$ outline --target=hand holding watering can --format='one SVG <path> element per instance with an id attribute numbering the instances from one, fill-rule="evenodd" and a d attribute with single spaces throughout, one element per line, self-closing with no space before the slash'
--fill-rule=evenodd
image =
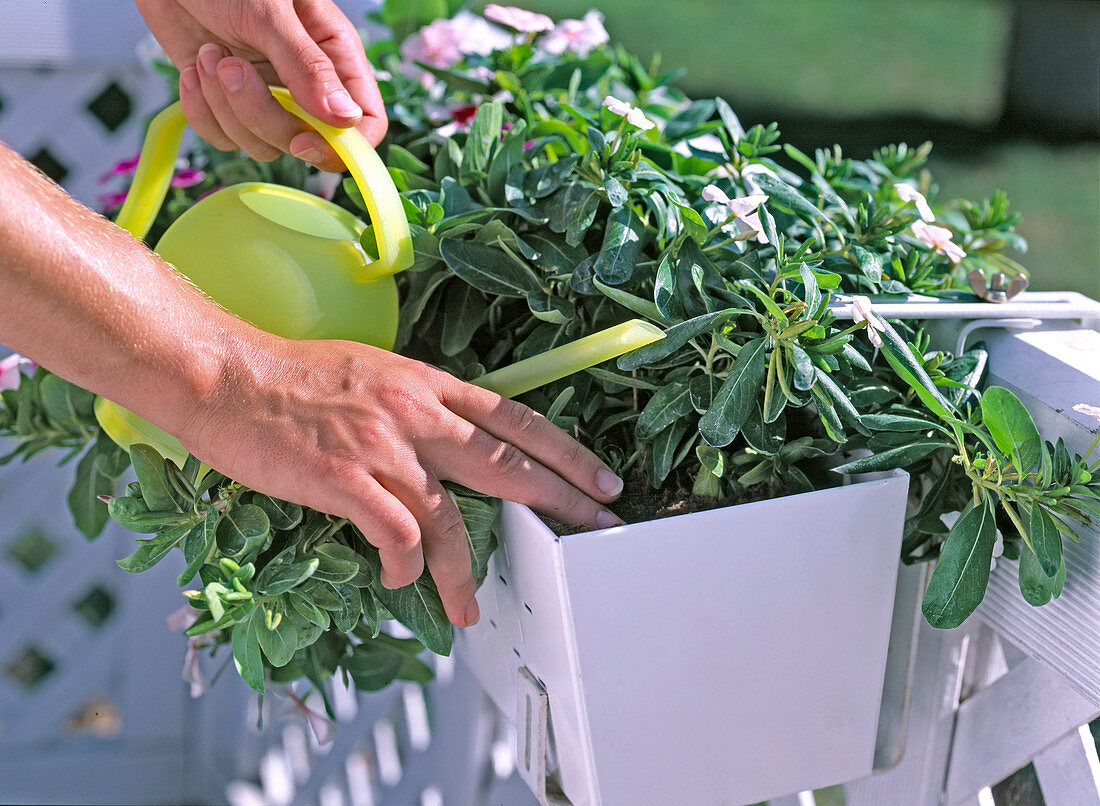
<path id="1" fill-rule="evenodd" d="M 247 353 L 189 424 L 184 443 L 190 451 L 241 483 L 351 519 L 381 551 L 385 584 L 394 587 L 414 581 L 427 561 L 452 621 L 465 626 L 477 618 L 462 521 L 439 482 L 448 479 L 555 514 L 558 518 L 599 528 L 618 521 L 602 504 L 616 496 L 622 484 L 597 458 L 529 409 L 392 352 L 398 301 L 392 275 L 411 263 L 411 243 L 400 200 L 379 157 L 356 130 L 332 128 L 301 111 L 285 90 L 274 89 L 277 101 L 321 133 L 346 163 L 368 204 L 380 257 L 373 261 L 358 245 L 364 224 L 343 210 L 307 193 L 254 182 L 226 188 L 201 201 L 176 221 L 157 245 L 158 251 L 210 297 L 265 332 L 249 329 L 264 355 L 255 361 Z M 511 396 L 600 362 L 661 337 L 660 331 L 643 323 L 628 323 L 478 379 L 477 384 Z M 162 200 L 184 125 L 179 107 L 170 107 L 154 121 L 119 225 L 138 235 L 145 233 Z M 184 450 L 180 442 L 110 402 L 101 399 L 96 411 L 106 431 L 123 446 L 144 441 L 179 462 Z"/>

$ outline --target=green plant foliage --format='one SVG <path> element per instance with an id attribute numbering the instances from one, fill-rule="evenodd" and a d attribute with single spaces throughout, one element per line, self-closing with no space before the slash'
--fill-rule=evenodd
<path id="1" fill-rule="evenodd" d="M 1019 271 L 1002 251 L 1022 246 L 1002 193 L 983 203 L 940 200 L 924 166 L 930 147 L 895 144 L 857 161 L 837 147 L 807 155 L 784 143 L 776 123 L 746 126 L 722 99 L 691 100 L 671 83 L 675 76 L 610 45 L 552 56 L 534 38 L 462 55 L 445 69 L 403 62 L 399 44 L 427 22 L 454 13 L 454 2 L 385 3 L 378 19 L 396 35 L 371 45 L 390 119 L 387 160 L 410 222 L 416 263 L 399 277 L 403 300 L 396 348 L 467 380 L 638 315 L 666 329 L 666 338 L 606 364 L 530 392 L 522 400 L 588 445 L 629 482 L 685 490 L 710 498 L 802 492 L 836 484 L 838 474 L 905 469 L 920 494 L 902 536 L 904 562 L 939 560 L 923 608 L 931 625 L 951 628 L 969 616 L 984 596 L 998 523 L 1006 529 L 1006 555 L 1019 549 L 1021 592 L 1037 606 L 1060 594 L 1066 573 L 1061 540 L 1100 514 L 1100 486 L 1087 457 L 1071 456 L 1062 443 L 1042 443 L 1028 412 L 1009 390 L 981 387 L 986 354 L 978 347 L 959 357 L 933 350 L 919 322 L 838 321 L 830 310 L 832 295 L 928 295 L 967 299 L 966 271 L 989 264 Z M 430 575 L 398 591 L 381 587 L 379 553 L 347 521 L 254 492 L 191 461 L 181 469 L 140 445 L 128 457 L 99 435 L 89 394 L 41 370 L 2 396 L 0 432 L 18 438 L 10 459 L 58 446 L 81 458 L 70 504 L 83 531 L 95 535 L 109 516 L 144 537 L 120 566 L 136 573 L 181 550 L 179 583 L 202 616 L 187 632 L 230 647 L 237 670 L 252 689 L 305 676 L 317 686 L 340 669 L 364 690 L 431 675 L 419 652 L 449 653 L 453 635 Z M 262 164 L 202 147 L 191 159 L 223 182 L 262 179 L 302 187 L 309 173 L 292 159 Z M 451 494 L 465 521 L 474 575 L 485 578 L 499 503 L 455 487 Z M 920 189 L 965 256 L 960 263 L 916 235 L 917 208 L 897 194 L 897 184 Z M 365 205 L 353 183 L 345 181 L 333 200 L 366 219 Z M 179 191 L 157 226 L 187 209 L 207 185 Z M 108 498 L 130 460 L 138 479 L 122 496 Z M 416 637 L 396 640 L 381 629 L 392 618 Z M 609 95 L 634 108 L 627 117 L 606 108 Z M 942 516 L 963 511 L 950 531 Z"/>

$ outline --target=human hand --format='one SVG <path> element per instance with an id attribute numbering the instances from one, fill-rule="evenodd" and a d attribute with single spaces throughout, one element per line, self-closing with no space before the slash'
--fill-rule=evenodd
<path id="1" fill-rule="evenodd" d="M 618 496 L 623 483 L 593 454 L 529 407 L 466 383 L 428 365 L 367 345 L 340 341 L 291 341 L 264 334 L 236 354 L 243 363 L 222 374 L 223 381 L 178 433 L 185 447 L 203 462 L 248 487 L 351 520 L 381 555 L 383 585 L 394 589 L 414 582 L 428 565 L 451 623 L 463 628 L 477 621 L 478 613 L 467 538 L 461 516 L 440 482 L 447 479 L 488 494 L 526 504 L 567 524 L 604 528 L 622 522 L 603 505 Z"/>
<path id="2" fill-rule="evenodd" d="M 242 150 L 255 160 L 270 161 L 286 151 L 326 171 L 342 171 L 345 166 L 326 141 L 285 109 L 270 95 L 267 84 L 282 84 L 308 113 L 336 127 L 355 127 L 375 146 L 383 139 L 387 128 L 385 109 L 357 31 L 331 0 L 134 0 L 152 32 L 180 72 L 180 102 L 190 126 L 206 141 L 220 150 Z"/>

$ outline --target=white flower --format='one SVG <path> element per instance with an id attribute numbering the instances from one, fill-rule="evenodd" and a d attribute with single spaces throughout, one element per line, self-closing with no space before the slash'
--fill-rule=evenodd
<path id="1" fill-rule="evenodd" d="M 739 177 L 745 187 L 747 193 L 751 195 L 758 194 L 762 194 L 763 192 L 752 177 L 755 175 L 768 175 L 778 178 L 776 172 L 770 168 L 760 163 L 749 163 L 742 168 L 739 173 Z"/>
<path id="2" fill-rule="evenodd" d="M 882 347 L 881 332 L 885 332 L 885 328 L 873 311 L 869 297 L 854 294 L 851 305 L 853 322 L 858 323 L 865 323 L 867 336 L 875 347 Z"/>
<path id="3" fill-rule="evenodd" d="M 624 116 L 628 123 L 644 131 L 654 128 L 655 124 L 647 118 L 641 110 L 611 95 L 605 97 L 602 105 L 607 108 L 615 115 Z"/>
<path id="4" fill-rule="evenodd" d="M 913 233 L 928 246 L 941 252 L 953 263 L 958 263 L 966 255 L 965 251 L 951 240 L 952 234 L 949 229 L 929 224 L 918 219 L 911 226 Z"/>
<path id="5" fill-rule="evenodd" d="M 544 50 L 554 55 L 560 55 L 570 50 L 582 57 L 587 56 L 593 49 L 609 41 L 609 36 L 603 24 L 604 17 L 602 13 L 594 9 L 586 13 L 582 20 L 570 19 L 563 20 L 548 33 L 539 40 L 539 46 Z"/>
<path id="6" fill-rule="evenodd" d="M 739 234 L 753 232 L 755 240 L 761 243 L 767 242 L 759 216 L 758 208 L 768 200 L 768 196 L 764 194 L 753 194 L 748 196 L 733 198 L 728 197 L 720 188 L 713 184 L 705 187 L 701 195 L 705 200 L 723 204 L 728 208 L 733 217 L 732 230 Z"/>
<path id="7" fill-rule="evenodd" d="M 900 199 L 904 201 L 914 203 L 918 211 L 921 218 L 926 222 L 933 222 L 935 217 L 924 195 L 910 185 L 903 183 L 896 183 L 894 187 Z"/>
<path id="8" fill-rule="evenodd" d="M 1087 405 L 1089 404 L 1080 403 L 1073 406 L 1073 410 L 1085 415 L 1093 418 L 1100 422 L 1100 407 Z"/>
<path id="9" fill-rule="evenodd" d="M 990 571 L 992 572 L 995 568 L 997 563 L 997 559 L 1003 555 L 1004 551 L 1004 543 L 1003 536 L 1000 530 L 996 530 L 996 539 L 990 563 Z"/>
<path id="10" fill-rule="evenodd" d="M 484 11 L 485 18 L 507 26 L 524 33 L 537 33 L 554 29 L 553 19 L 545 15 L 510 6 L 501 6 L 497 4 L 489 4 Z"/>
<path id="11" fill-rule="evenodd" d="M 37 370 L 37 363 L 21 355 L 14 353 L 0 361 L 0 390 L 19 388 L 22 375 L 21 369 L 26 366 L 31 374 Z"/>

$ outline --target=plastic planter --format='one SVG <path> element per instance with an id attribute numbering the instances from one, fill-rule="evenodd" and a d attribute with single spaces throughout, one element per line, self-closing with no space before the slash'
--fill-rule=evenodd
<path id="1" fill-rule="evenodd" d="M 479 596 L 483 616 L 477 626 L 460 632 L 458 650 L 502 712 L 517 719 L 519 769 L 544 802 L 574 805 L 733 806 L 862 777 L 872 772 L 908 485 L 907 475 L 901 472 L 836 488 L 559 538 L 526 507 L 505 503 L 500 523 L 500 545 Z M 548 722 L 537 717 L 548 701 Z"/>

